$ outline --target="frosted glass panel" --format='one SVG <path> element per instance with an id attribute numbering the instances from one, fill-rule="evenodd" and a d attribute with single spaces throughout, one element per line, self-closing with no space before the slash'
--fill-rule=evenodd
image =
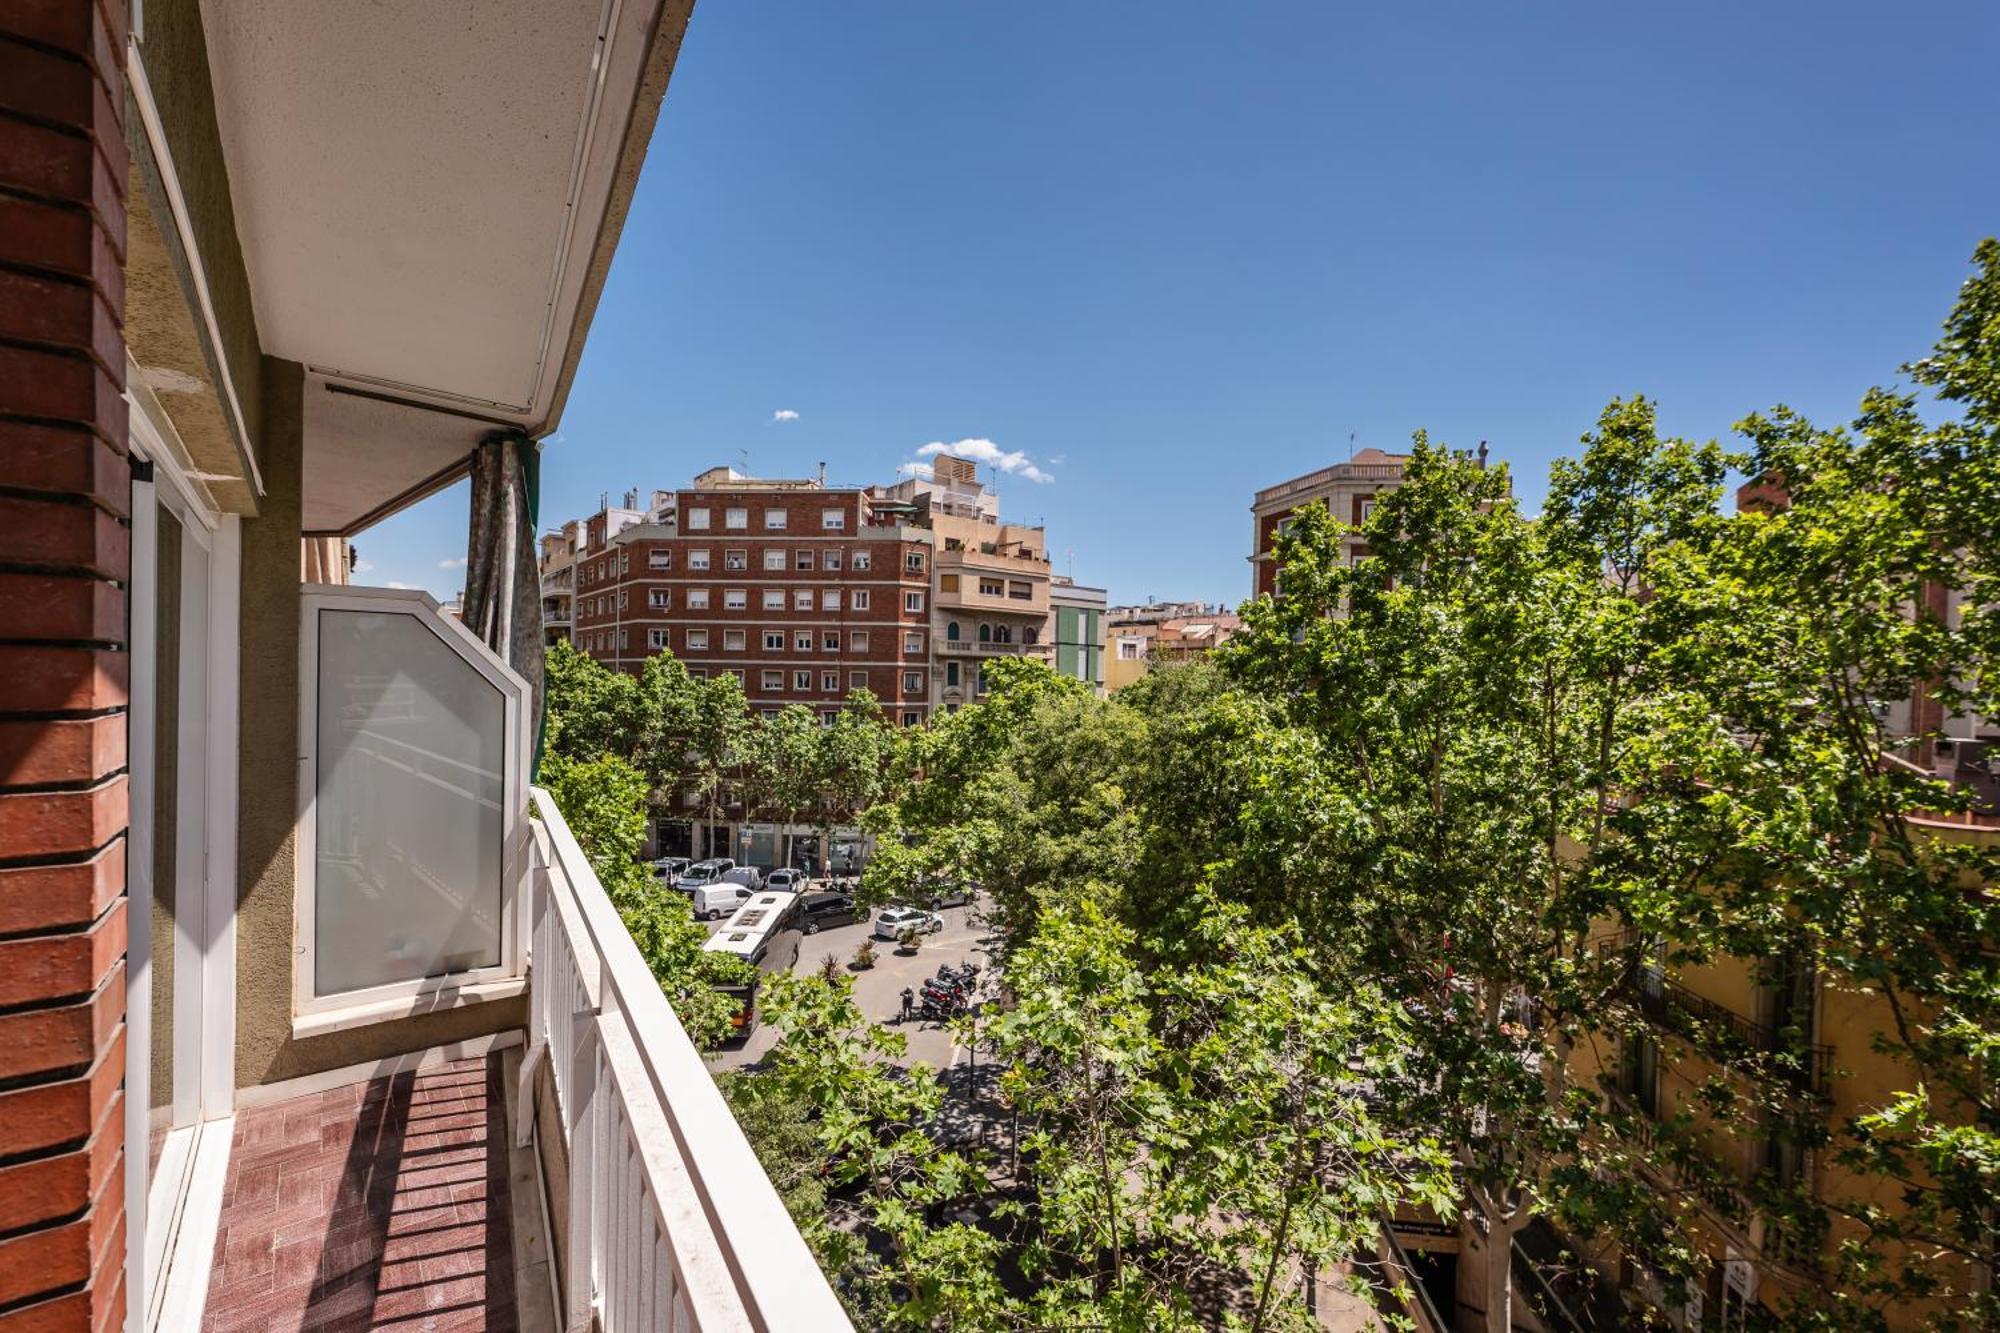
<path id="1" fill-rule="evenodd" d="M 319 614 L 317 796 L 315 808 L 316 994 L 322 996 L 499 964 L 504 822 L 504 699 L 499 691 L 412 615 L 324 609 Z"/>

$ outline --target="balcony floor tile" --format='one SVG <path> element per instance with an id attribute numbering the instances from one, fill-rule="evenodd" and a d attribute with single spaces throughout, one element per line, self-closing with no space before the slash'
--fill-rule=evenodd
<path id="1" fill-rule="evenodd" d="M 208 1333 L 360 1333 L 364 1330 L 425 1330 L 429 1333 L 518 1333 L 509 1159 L 502 1058 L 494 1055 L 305 1096 L 238 1115 L 204 1326 Z"/>

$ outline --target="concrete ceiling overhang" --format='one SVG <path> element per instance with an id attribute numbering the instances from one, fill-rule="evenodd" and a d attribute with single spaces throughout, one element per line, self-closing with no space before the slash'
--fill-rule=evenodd
<path id="1" fill-rule="evenodd" d="M 538 438 L 555 429 L 688 17 L 689 0 L 483 0 L 474 6 L 417 0 L 202 0 L 202 13 L 233 207 L 264 351 L 307 366 L 303 523 L 308 532 L 352 533 L 456 478 L 477 441 L 495 429 L 516 428 Z"/>

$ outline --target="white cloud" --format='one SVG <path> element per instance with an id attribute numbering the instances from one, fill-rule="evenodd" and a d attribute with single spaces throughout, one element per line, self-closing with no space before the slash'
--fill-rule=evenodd
<path id="1" fill-rule="evenodd" d="M 777 423 L 792 422 L 798 420 L 800 415 L 797 411 L 790 409 L 777 409 L 772 416 L 772 421 Z"/>
<path id="2" fill-rule="evenodd" d="M 1003 472 L 1044 484 L 1054 482 L 1054 476 L 1035 464 L 1031 457 L 1023 451 L 1004 450 L 989 439 L 971 438 L 952 443 L 932 442 L 915 451 L 921 459 L 946 454 L 984 464 Z"/>
<path id="3" fill-rule="evenodd" d="M 398 581 L 392 580 L 387 582 L 386 587 L 395 590 L 422 590 L 413 585 Z"/>
<path id="4" fill-rule="evenodd" d="M 453 569 L 464 568 L 467 563 L 467 557 L 456 557 L 439 561 L 438 568 L 443 569 Z"/>
<path id="5" fill-rule="evenodd" d="M 352 567 L 352 573 L 363 574 L 373 571 L 375 567 L 373 563 L 364 559 L 357 559 Z"/>

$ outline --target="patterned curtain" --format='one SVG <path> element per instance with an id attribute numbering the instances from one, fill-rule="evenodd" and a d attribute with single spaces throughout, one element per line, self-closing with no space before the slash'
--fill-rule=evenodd
<path id="1" fill-rule="evenodd" d="M 486 438 L 472 455 L 472 487 L 463 613 L 463 622 L 527 681 L 531 689 L 531 714 L 527 720 L 539 759 L 544 677 L 544 643 L 535 535 L 538 527 L 539 459 L 537 444 L 519 432 L 499 432 Z"/>

